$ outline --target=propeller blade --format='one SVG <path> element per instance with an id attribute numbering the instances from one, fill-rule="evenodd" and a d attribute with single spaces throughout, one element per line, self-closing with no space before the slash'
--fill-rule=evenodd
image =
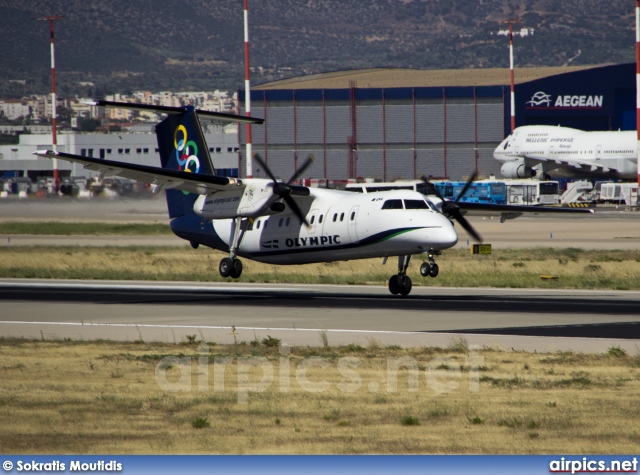
<path id="1" fill-rule="evenodd" d="M 292 177 L 291 177 L 287 183 L 288 184 L 290 184 L 294 182 L 312 163 L 315 159 L 315 157 L 311 154 L 309 154 L 306 161 L 305 162 L 298 170 L 296 170 Z"/>
<path id="2" fill-rule="evenodd" d="M 300 220 L 300 221 L 304 222 L 307 227 L 309 227 L 310 226 L 302 212 L 293 198 L 289 195 L 285 195 L 283 198 L 289 207 Z"/>
<path id="3" fill-rule="evenodd" d="M 269 177 L 274 183 L 274 184 L 277 183 L 277 180 L 269 168 L 266 164 L 262 159 L 258 153 L 253 153 L 253 157 L 262 167 L 265 171 Z"/>
<path id="4" fill-rule="evenodd" d="M 457 220 L 464 229 L 478 242 L 483 242 L 482 238 L 461 213 L 459 211 L 452 215 L 453 218 Z"/>
<path id="5" fill-rule="evenodd" d="M 469 188 L 475 179 L 477 175 L 477 171 L 474 171 L 465 184 L 463 188 L 458 195 L 455 200 L 456 203 L 462 198 Z"/>
<path id="6" fill-rule="evenodd" d="M 292 191 L 297 195 L 304 196 L 308 196 L 309 194 L 307 187 L 300 187 L 290 184 L 293 182 L 309 167 L 314 160 L 314 156 L 310 154 L 304 164 L 297 170 L 286 184 L 277 181 L 277 180 L 269 168 L 257 152 L 253 157 L 264 169 L 268 176 L 273 182 L 273 194 L 278 196 L 284 200 L 289 207 L 300 220 L 305 223 L 306 226 L 310 226 L 301 210 L 293 198 L 291 197 Z"/>
<path id="7" fill-rule="evenodd" d="M 443 201 L 444 202 L 446 201 L 444 197 L 441 194 L 435 185 L 431 183 L 425 175 L 422 175 L 420 179 L 428 185 L 429 185 L 434 189 L 436 197 Z"/>

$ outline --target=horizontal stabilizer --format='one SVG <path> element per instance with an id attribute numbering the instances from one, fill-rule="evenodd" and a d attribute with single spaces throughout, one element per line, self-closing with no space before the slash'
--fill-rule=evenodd
<path id="1" fill-rule="evenodd" d="M 95 106 L 110 107 L 134 110 L 146 111 L 150 111 L 167 114 L 180 114 L 185 113 L 190 106 L 186 106 L 176 107 L 133 103 L 109 101 L 100 100 L 102 101 L 86 101 L 85 104 Z M 260 124 L 264 123 L 264 119 L 249 117 L 226 113 L 207 111 L 198 109 L 194 109 L 200 118 L 218 120 L 239 123 Z"/>

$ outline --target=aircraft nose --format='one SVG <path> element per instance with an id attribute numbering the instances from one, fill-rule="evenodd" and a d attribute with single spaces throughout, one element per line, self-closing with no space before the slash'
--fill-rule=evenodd
<path id="1" fill-rule="evenodd" d="M 442 228 L 441 233 L 441 238 L 442 242 L 447 249 L 456 245 L 458 241 L 458 236 L 452 224 L 448 222 L 448 226 Z"/>
<path id="2" fill-rule="evenodd" d="M 458 236 L 451 221 L 447 217 L 442 216 L 442 223 L 437 235 L 438 244 L 441 249 L 446 249 L 452 247 L 456 245 L 458 241 Z"/>
<path id="3" fill-rule="evenodd" d="M 507 149 L 509 149 L 509 143 L 513 136 L 509 135 L 494 149 L 493 154 L 494 159 L 498 161 L 504 161 L 507 154 L 508 154 Z"/>

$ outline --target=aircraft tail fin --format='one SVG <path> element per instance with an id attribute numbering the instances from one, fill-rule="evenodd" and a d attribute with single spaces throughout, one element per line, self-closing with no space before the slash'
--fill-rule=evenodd
<path id="1" fill-rule="evenodd" d="M 191 106 L 186 106 L 183 112 L 170 114 L 156 126 L 156 132 L 162 168 L 199 174 L 216 175 L 215 170 L 212 163 L 196 110 Z M 193 206 L 198 194 L 170 189 L 165 191 L 170 219 L 182 216 L 194 214 Z"/>

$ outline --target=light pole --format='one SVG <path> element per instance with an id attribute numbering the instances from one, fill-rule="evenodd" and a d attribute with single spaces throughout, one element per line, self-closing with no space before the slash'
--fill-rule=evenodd
<path id="1" fill-rule="evenodd" d="M 50 29 L 50 40 L 51 62 L 52 91 L 51 95 L 52 109 L 52 144 L 54 152 L 57 151 L 57 126 L 56 103 L 56 92 L 55 69 L 54 29 L 54 21 L 63 19 L 63 17 L 58 15 L 48 16 L 39 18 L 40 21 L 49 21 Z M 54 182 L 54 192 L 57 193 L 60 182 L 58 170 L 57 159 L 54 157 L 52 161 Z"/>
<path id="2" fill-rule="evenodd" d="M 509 41 L 510 63 L 510 94 L 511 126 L 511 133 L 515 128 L 515 98 L 514 69 L 513 46 L 513 23 L 519 23 L 523 21 L 520 19 L 510 19 L 506 20 L 501 20 L 501 23 L 509 23 Z"/>

